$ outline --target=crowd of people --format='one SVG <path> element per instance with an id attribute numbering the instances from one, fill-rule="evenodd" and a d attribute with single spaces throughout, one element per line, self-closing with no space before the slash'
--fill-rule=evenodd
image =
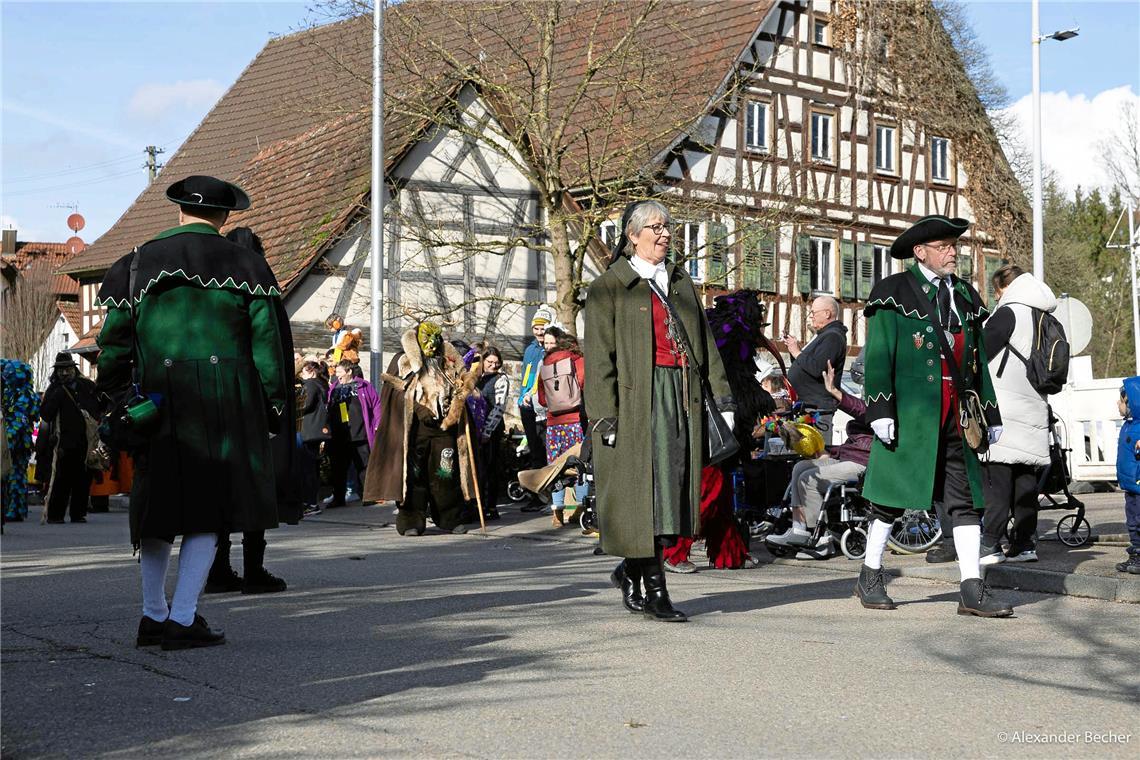
<path id="1" fill-rule="evenodd" d="M 446 324 L 424 320 L 406 330 L 384 374 L 369 383 L 360 367 L 363 334 L 335 313 L 326 321 L 331 340 L 323 354 L 296 354 L 277 285 L 256 235 L 242 227 L 220 235 L 230 212 L 250 206 L 240 187 L 199 175 L 172 184 L 166 195 L 179 208 L 179 224 L 119 260 L 107 274 L 98 298 L 109 309 L 100 335 L 97 384 L 82 377 L 70 354 L 59 354 L 43 399 L 32 391 L 28 365 L 4 359 L 5 520 L 24 519 L 32 427 L 38 419 L 37 465 L 47 471 L 45 522 L 86 521 L 93 476 L 130 490 L 131 541 L 140 556 L 143 604 L 136 643 L 172 649 L 217 645 L 226 637 L 197 614 L 200 593 L 284 591 L 288 584 L 265 569 L 266 530 L 354 502 L 396 504 L 396 531 L 403 536 L 422 536 L 430 526 L 461 535 L 472 522 L 498 519 L 500 498 L 514 469 L 549 468 L 577 455 L 593 469 L 593 483 L 559 481 L 521 506 L 523 513 L 548 509 L 553 527 L 566 525 L 570 493 L 578 509 L 594 498 L 601 552 L 622 559 L 610 575 L 628 611 L 663 621 L 686 621 L 670 600 L 665 574 L 695 572 L 690 553 L 695 536 L 705 537 L 709 566 L 732 569 L 755 565 L 733 518 L 733 478 L 764 455 L 771 417 L 805 405 L 821 445 L 803 448 L 785 489 L 791 525 L 767 540 L 816 558 L 830 554 L 814 532 L 829 484 L 858 480 L 872 511 L 856 597 L 868 609 L 896 609 L 887 593 L 881 562 L 892 524 L 905 509 L 938 507 L 946 540 L 927 559 L 958 562 L 961 579 L 958 613 L 1003 618 L 1013 612 L 982 580 L 981 566 L 998 562 L 1035 562 L 1038 481 L 1050 458 L 1049 384 L 1035 371 L 1032 357 L 1042 318 L 1057 307 L 1049 287 L 1011 263 L 992 274 L 997 301 L 988 312 L 977 291 L 957 275 L 957 241 L 969 228 L 967 220 L 927 216 L 897 238 L 890 255 L 914 263 L 877 283 L 866 304 L 867 340 L 854 375 L 863 397 L 848 392 L 839 381 L 851 353 L 839 303 L 829 295 L 815 297 L 806 314 L 811 341 L 781 336 L 786 352 L 766 334 L 766 305 L 755 290 L 721 294 L 708 309 L 686 271 L 669 260 L 672 219 L 657 200 L 627 206 L 609 267 L 590 285 L 583 344 L 546 304 L 534 311 L 515 390 L 499 346 L 447 336 Z M 1132 544 L 1120 572 L 1140 573 L 1140 438 L 1133 415 L 1140 406 L 1140 379 L 1130 378 L 1121 391 L 1120 475 Z M 174 538 L 182 536 L 175 594 L 167 600 L 165 582 Z M 850 416 L 845 443 L 827 447 L 837 409 Z M 242 532 L 244 574 L 230 565 L 230 534 Z M 119 410 L 127 421 L 125 438 L 97 422 Z M 517 414 L 525 446 L 508 434 Z M 721 420 L 733 440 L 712 442 Z"/>

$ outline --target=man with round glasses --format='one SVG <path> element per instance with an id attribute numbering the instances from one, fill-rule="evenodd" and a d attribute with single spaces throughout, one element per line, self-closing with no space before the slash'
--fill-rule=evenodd
<path id="1" fill-rule="evenodd" d="M 942 529 L 953 533 L 961 577 L 959 614 L 993 617 L 1009 617 L 1013 608 L 993 597 L 980 575 L 980 517 L 984 504 L 978 453 L 965 442 L 958 385 L 964 394 L 977 393 L 992 444 L 1001 436 L 1001 423 L 982 338 L 982 323 L 987 313 L 975 288 L 957 276 L 958 240 L 970 227 L 966 219 L 927 215 L 898 237 L 889 250 L 893 258 L 916 260 L 907 270 L 887 277 L 876 284 L 866 305 L 867 331 L 864 396 L 867 407 L 866 418 L 875 433 L 862 495 L 873 505 L 865 558 L 855 593 L 865 608 L 895 610 L 894 602 L 885 592 L 881 561 L 893 521 L 907 509 L 929 509 L 933 501 L 942 500 L 950 521 Z"/>

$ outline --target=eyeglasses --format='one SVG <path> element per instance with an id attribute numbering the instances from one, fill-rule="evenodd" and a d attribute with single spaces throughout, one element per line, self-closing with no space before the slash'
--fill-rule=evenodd
<path id="1" fill-rule="evenodd" d="M 958 244 L 956 241 L 949 243 L 923 243 L 922 246 L 933 249 L 941 253 L 945 253 L 958 248 Z"/>
<path id="2" fill-rule="evenodd" d="M 671 230 L 670 225 L 665 223 L 654 223 L 656 224 L 647 225 L 642 229 L 649 229 L 656 235 L 660 235 Z"/>

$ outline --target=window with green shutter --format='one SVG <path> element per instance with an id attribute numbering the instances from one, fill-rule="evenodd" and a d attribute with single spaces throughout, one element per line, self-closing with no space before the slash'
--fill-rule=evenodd
<path id="1" fill-rule="evenodd" d="M 856 291 L 856 258 L 854 242 L 849 240 L 841 240 L 839 244 L 840 254 L 840 298 L 846 300 L 854 300 Z"/>
<path id="2" fill-rule="evenodd" d="M 719 222 L 710 222 L 708 226 L 706 260 L 706 281 L 710 284 L 723 287 L 727 287 L 726 273 L 728 256 L 728 226 Z"/>
<path id="3" fill-rule="evenodd" d="M 812 290 L 812 261 L 810 239 L 808 235 L 798 235 L 795 242 L 797 273 L 797 289 L 803 295 L 809 295 Z"/>
<path id="4" fill-rule="evenodd" d="M 1005 263 L 1003 259 L 995 256 L 984 256 L 984 276 L 985 282 L 983 283 L 985 290 L 987 304 L 991 306 L 996 303 L 996 296 L 992 281 L 993 274 Z"/>
<path id="5" fill-rule="evenodd" d="M 957 274 L 962 280 L 972 283 L 973 277 L 973 257 L 972 253 L 963 251 L 959 253 Z"/>
<path id="6" fill-rule="evenodd" d="M 875 254 L 874 245 L 866 242 L 861 242 L 856 245 L 856 299 L 863 301 L 868 299 L 873 286 L 876 280 L 875 275 Z"/>
<path id="7" fill-rule="evenodd" d="M 758 248 L 759 256 L 760 279 L 758 289 L 765 292 L 776 293 L 778 288 L 778 259 L 775 241 L 770 237 L 764 236 L 761 240 Z"/>

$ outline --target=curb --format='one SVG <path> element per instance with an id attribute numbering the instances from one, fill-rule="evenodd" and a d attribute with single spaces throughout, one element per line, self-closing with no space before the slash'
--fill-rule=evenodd
<path id="1" fill-rule="evenodd" d="M 1140 603 L 1140 582 L 1133 581 L 1130 577 L 1113 577 L 1076 574 L 1032 568 L 995 565 L 983 568 L 983 578 L 993 587 L 1024 591 L 1074 596 L 1124 603 Z M 884 568 L 884 573 L 896 577 L 906 577 L 937 581 L 958 585 L 960 578 L 956 565 L 952 567 L 902 567 Z M 791 565 L 813 567 L 814 563 L 795 560 L 775 558 L 773 564 Z M 840 565 L 830 565 L 827 569 L 857 575 L 859 570 L 851 571 Z"/>

